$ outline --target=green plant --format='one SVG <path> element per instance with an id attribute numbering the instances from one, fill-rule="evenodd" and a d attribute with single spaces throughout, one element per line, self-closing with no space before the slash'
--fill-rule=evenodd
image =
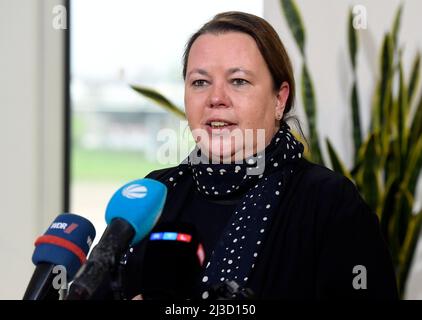
<path id="1" fill-rule="evenodd" d="M 151 100 L 155 103 L 159 105 L 168 111 L 172 113 L 178 117 L 185 119 L 186 117 L 185 113 L 179 107 L 174 104 L 160 93 L 153 89 L 138 85 L 131 85 L 131 88 L 140 94 L 147 98 Z"/>
<path id="2" fill-rule="evenodd" d="M 422 94 L 417 103 L 415 97 L 419 83 L 420 73 L 420 53 L 416 53 L 408 82 L 405 78 L 402 60 L 403 48 L 399 47 L 398 36 L 401 21 L 402 5 L 397 10 L 391 31 L 385 34 L 380 55 L 380 76 L 377 82 L 372 104 L 372 112 L 370 126 L 367 136 L 362 141 L 362 131 L 359 112 L 357 80 L 357 54 L 359 45 L 357 32 L 353 26 L 353 15 L 350 9 L 348 21 L 348 36 L 349 52 L 353 75 L 350 103 L 352 118 L 354 149 L 354 163 L 349 171 L 344 164 L 327 137 L 326 141 L 327 149 L 332 168 L 353 180 L 363 197 L 376 212 L 380 220 L 381 229 L 390 249 L 395 267 L 400 296 L 403 296 L 406 282 L 420 232 L 422 223 L 422 211 L 413 213 L 417 180 L 420 176 L 422 165 Z M 290 29 L 304 60 L 307 59 L 304 52 L 305 42 L 305 29 L 297 6 L 294 0 L 280 0 L 281 7 L 285 15 Z M 314 93 L 302 88 L 302 97 L 305 110 L 315 109 Z M 308 123 L 315 123 L 316 112 L 307 112 Z M 307 81 L 302 80 L 302 86 L 312 88 L 311 77 Z M 319 145 L 315 142 L 311 147 L 311 155 Z M 396 80 L 399 88 L 393 87 Z M 302 64 L 306 66 L 306 60 Z M 302 71 L 302 79 L 305 77 Z"/>
<path id="3" fill-rule="evenodd" d="M 314 89 L 313 82 L 309 73 L 305 47 L 306 47 L 306 34 L 302 19 L 297 6 L 294 1 L 282 1 L 282 4 L 286 19 L 290 27 L 291 32 L 295 39 L 302 57 L 301 82 L 300 80 L 301 88 L 301 92 L 309 130 L 309 135 L 308 139 L 310 143 L 310 148 L 312 151 L 309 156 L 311 160 L 317 163 L 322 163 L 323 161 L 319 144 L 319 135 L 317 130 L 316 117 L 316 99 Z"/>

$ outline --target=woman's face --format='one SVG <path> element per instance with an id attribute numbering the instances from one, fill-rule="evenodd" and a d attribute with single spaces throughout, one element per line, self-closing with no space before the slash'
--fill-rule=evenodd
<path id="1" fill-rule="evenodd" d="M 232 161 L 245 158 L 266 147 L 278 128 L 277 114 L 282 114 L 289 94 L 289 86 L 285 81 L 281 86 L 278 91 L 274 91 L 272 78 L 269 70 L 253 38 L 244 33 L 236 32 L 230 32 L 221 34 L 206 34 L 199 36 L 193 44 L 189 53 L 185 83 L 185 105 L 188 122 L 193 135 L 202 151 L 214 160 Z"/>

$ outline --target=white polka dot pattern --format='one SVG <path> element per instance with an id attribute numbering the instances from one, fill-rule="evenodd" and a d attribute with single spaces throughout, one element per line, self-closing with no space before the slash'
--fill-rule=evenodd
<path id="1" fill-rule="evenodd" d="M 265 242 L 265 236 L 270 227 L 273 214 L 280 214 L 278 209 L 289 175 L 293 174 L 292 163 L 301 159 L 303 151 L 303 145 L 290 134 L 288 124 L 283 124 L 281 128 L 275 135 L 270 144 L 264 151 L 240 164 L 208 164 L 204 162 L 195 163 L 188 158 L 188 169 L 191 174 L 184 174 L 186 169 L 177 171 L 173 176 L 167 178 L 167 185 L 171 186 L 179 179 L 190 177 L 194 179 L 196 191 L 210 197 L 223 199 L 241 195 L 241 199 L 205 267 L 202 278 L 202 298 L 207 299 L 210 295 L 209 291 L 211 286 L 223 281 L 236 279 L 239 285 L 243 286 L 247 283 L 251 271 L 259 260 L 259 253 Z M 264 171 L 254 175 L 246 174 L 252 165 L 265 167 Z M 191 154 L 198 154 L 198 150 L 194 150 Z"/>

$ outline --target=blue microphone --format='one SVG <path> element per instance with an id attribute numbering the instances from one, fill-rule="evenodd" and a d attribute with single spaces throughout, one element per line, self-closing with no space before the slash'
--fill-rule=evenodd
<path id="1" fill-rule="evenodd" d="M 65 271 L 66 283 L 71 281 L 81 266 L 85 261 L 91 245 L 95 237 L 95 228 L 89 220 L 74 214 L 66 213 L 58 216 L 49 227 L 44 235 L 37 238 L 35 242 L 35 249 L 32 258 L 36 268 L 24 295 L 23 300 L 59 300 L 59 288 L 54 288 L 53 281 L 58 274 L 57 266 L 63 267 L 62 272 Z"/>
<path id="2" fill-rule="evenodd" d="M 143 239 L 152 229 L 159 218 L 165 203 L 167 189 L 165 185 L 155 180 L 146 178 L 133 181 L 118 189 L 111 199 L 106 209 L 106 217 L 107 227 L 100 240 L 97 245 L 93 248 L 91 255 L 87 261 L 78 272 L 73 283 L 70 288 L 67 300 L 84 300 L 92 298 L 97 289 L 114 269 L 129 246 L 137 243 Z"/>

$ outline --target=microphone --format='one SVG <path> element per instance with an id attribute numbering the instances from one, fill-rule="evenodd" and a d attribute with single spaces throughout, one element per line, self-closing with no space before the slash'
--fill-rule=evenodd
<path id="1" fill-rule="evenodd" d="M 216 284 L 211 287 L 209 291 L 209 300 L 248 300 L 256 298 L 254 293 L 252 289 L 248 288 L 241 287 L 236 281 L 232 280 L 225 280 L 224 282 Z"/>
<path id="2" fill-rule="evenodd" d="M 193 225 L 182 223 L 161 223 L 151 233 L 145 248 L 140 286 L 142 295 L 145 300 L 166 299 L 192 299 L 195 295 L 203 263 L 205 258 L 203 247 L 199 240 L 197 232 Z"/>
<path id="3" fill-rule="evenodd" d="M 95 292 L 102 283 L 108 274 L 113 271 L 119 261 L 130 244 L 134 245 L 143 239 L 151 230 L 160 216 L 164 205 L 167 192 L 166 186 L 162 183 L 151 179 L 146 178 L 133 181 L 123 186 L 115 192 L 108 204 L 105 217 L 108 225 L 97 245 L 93 249 L 87 261 L 77 273 L 74 281 L 69 289 L 68 300 L 84 300 L 92 298 Z"/>
<path id="4" fill-rule="evenodd" d="M 57 282 L 57 286 L 53 284 L 54 279 L 58 276 L 67 283 L 72 280 L 76 272 L 85 261 L 95 235 L 95 228 L 89 220 L 74 214 L 67 213 L 57 216 L 44 234 L 36 239 L 35 244 L 35 249 L 32 258 L 32 260 L 36 267 L 28 286 L 24 295 L 23 300 L 59 300 L 59 290 L 62 285 Z M 63 271 L 66 275 L 65 279 L 61 278 Z"/>

